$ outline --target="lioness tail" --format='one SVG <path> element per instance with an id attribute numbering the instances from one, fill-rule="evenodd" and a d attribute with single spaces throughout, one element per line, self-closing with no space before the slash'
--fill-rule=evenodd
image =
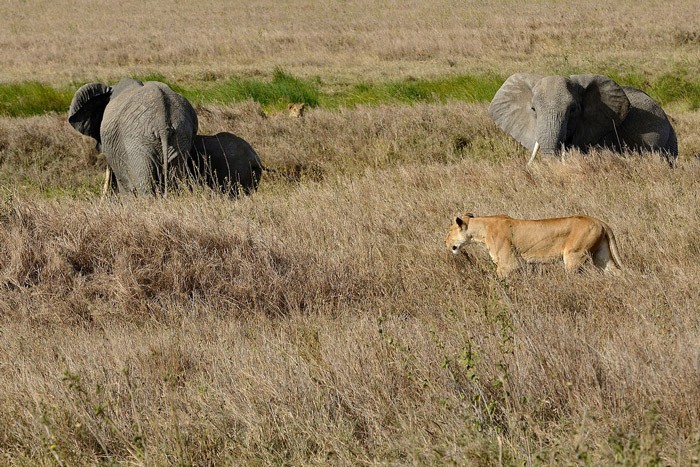
<path id="1" fill-rule="evenodd" d="M 607 236 L 612 258 L 614 262 L 618 268 L 622 269 L 623 267 L 621 259 L 614 234 L 611 228 L 607 224 L 603 224 L 606 236 Z"/>

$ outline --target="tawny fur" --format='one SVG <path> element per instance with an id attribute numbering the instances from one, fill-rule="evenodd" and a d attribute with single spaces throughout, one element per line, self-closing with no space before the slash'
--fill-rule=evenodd
<path id="1" fill-rule="evenodd" d="M 288 106 L 289 116 L 291 117 L 300 118 L 298 117 L 303 117 L 306 109 L 306 104 L 304 103 L 290 103 Z"/>
<path id="2" fill-rule="evenodd" d="M 463 245 L 473 242 L 484 244 L 497 268 L 497 275 L 502 278 L 518 267 L 519 263 L 546 262 L 563 259 L 565 267 L 568 272 L 578 271 L 589 257 L 596 267 L 607 272 L 615 272 L 623 268 L 613 232 L 607 224 L 600 220 L 589 216 L 575 216 L 534 220 L 515 219 L 505 215 L 477 217 L 467 213 L 463 218 L 455 218 L 445 240 L 447 248 L 456 254 Z"/>

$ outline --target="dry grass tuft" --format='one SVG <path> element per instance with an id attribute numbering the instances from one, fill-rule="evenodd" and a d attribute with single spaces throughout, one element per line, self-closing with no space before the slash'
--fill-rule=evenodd
<path id="1" fill-rule="evenodd" d="M 39 117 L 17 118 L 0 118 L 0 182 L 12 184 L 21 189 L 40 189 L 47 192 L 60 192 L 65 189 L 71 189 L 85 194 L 89 185 L 99 183 L 99 171 L 105 171 L 105 158 L 96 152 L 94 140 L 80 135 L 69 125 L 65 114 L 51 114 Z"/>

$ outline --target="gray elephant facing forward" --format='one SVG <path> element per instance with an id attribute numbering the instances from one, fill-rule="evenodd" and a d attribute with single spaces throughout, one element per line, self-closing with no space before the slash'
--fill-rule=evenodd
<path id="1" fill-rule="evenodd" d="M 609 78 L 601 75 L 587 74 L 568 76 L 541 76 L 519 72 L 509 77 L 495 95 L 488 109 L 489 114 L 499 126 L 532 152 L 531 163 L 540 149 L 542 153 L 556 155 L 563 148 L 577 148 L 584 152 L 595 147 L 605 147 L 618 151 L 627 149 L 641 151 L 655 150 L 661 152 L 672 165 L 678 154 L 676 134 L 667 116 L 658 104 L 642 91 L 635 88 L 619 85 Z"/>
<path id="2" fill-rule="evenodd" d="M 108 166 L 114 174 L 116 188 L 121 192 L 146 194 L 159 192 L 167 195 L 169 179 L 172 175 L 171 167 L 177 171 L 184 171 L 194 136 L 198 128 L 197 116 L 189 101 L 163 83 L 151 81 L 144 83 L 126 77 L 113 87 L 98 83 L 90 83 L 83 86 L 75 93 L 69 111 L 69 123 L 79 132 L 97 140 L 97 148 L 105 154 Z"/>
<path id="3" fill-rule="evenodd" d="M 197 135 L 194 140 L 188 164 L 191 173 L 196 181 L 203 182 L 214 190 L 236 197 L 241 192 L 249 195 L 256 190 L 263 170 L 263 165 L 258 155 L 248 142 L 231 133 L 222 132 L 212 136 Z"/>

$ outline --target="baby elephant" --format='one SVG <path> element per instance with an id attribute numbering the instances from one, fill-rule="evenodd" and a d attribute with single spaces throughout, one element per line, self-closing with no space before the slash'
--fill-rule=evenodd
<path id="1" fill-rule="evenodd" d="M 229 132 L 221 132 L 212 136 L 196 135 L 194 139 L 188 163 L 188 168 L 196 181 L 205 182 L 211 189 L 236 197 L 241 192 L 249 195 L 256 190 L 263 170 L 263 165 L 256 151 L 243 139 Z"/>

